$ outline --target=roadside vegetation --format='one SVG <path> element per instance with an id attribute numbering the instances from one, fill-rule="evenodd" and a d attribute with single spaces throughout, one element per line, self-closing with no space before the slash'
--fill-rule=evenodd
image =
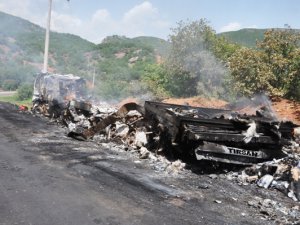
<path id="1" fill-rule="evenodd" d="M 24 105 L 28 107 L 29 109 L 32 105 L 32 100 L 33 86 L 30 84 L 24 84 L 20 86 L 19 87 L 16 92 L 12 92 L 12 94 L 10 95 L 6 95 L 9 93 L 5 93 L 5 95 L 0 95 L 0 101 L 5 102 L 9 102 L 13 104 L 20 105 Z"/>
<path id="2" fill-rule="evenodd" d="M 190 22 L 180 22 L 173 32 L 170 36 L 171 49 L 170 54 L 163 64 L 155 65 L 147 68 L 144 79 L 148 86 L 154 93 L 179 97 L 200 96 L 215 97 L 227 100 L 242 96 L 250 96 L 260 93 L 267 93 L 268 95 L 284 97 L 289 99 L 300 100 L 300 33 L 289 28 L 285 29 L 273 29 L 265 31 L 263 41 L 257 41 L 256 48 L 250 48 L 232 43 L 223 37 L 217 35 L 205 20 Z"/>
<path id="3" fill-rule="evenodd" d="M 9 102 L 13 104 L 20 105 L 24 105 L 28 107 L 29 109 L 32 105 L 32 103 L 31 98 L 30 98 L 23 100 L 19 100 L 18 96 L 15 94 L 16 95 L 8 96 L 0 96 L 0 102 Z"/>
<path id="4" fill-rule="evenodd" d="M 251 49 L 244 47 L 239 49 L 230 57 L 228 61 L 232 79 L 234 84 L 233 87 L 235 91 L 244 95 L 251 95 L 255 93 L 266 92 L 271 95 L 284 97 L 286 98 L 300 100 L 300 49 L 299 45 L 300 41 L 300 34 L 291 29 L 287 29 L 283 30 L 269 30 L 265 32 L 263 41 L 257 42 L 257 49 Z"/>

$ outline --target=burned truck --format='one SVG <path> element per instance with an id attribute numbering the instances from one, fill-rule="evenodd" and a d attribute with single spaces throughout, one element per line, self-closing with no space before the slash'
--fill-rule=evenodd
<path id="1" fill-rule="evenodd" d="M 191 156 L 195 159 L 221 162 L 235 164 L 248 165 L 274 159 L 275 158 L 281 158 L 285 156 L 283 148 L 288 147 L 293 139 L 293 132 L 298 125 L 291 122 L 280 122 L 263 108 L 257 110 L 255 115 L 249 115 L 227 109 L 220 109 L 197 107 L 193 107 L 185 105 L 168 104 L 159 102 L 146 101 L 143 107 L 134 103 L 128 103 L 124 105 L 118 110 L 107 115 L 102 114 L 98 109 L 99 114 L 85 119 L 90 122 L 95 121 L 84 129 L 71 129 L 69 135 L 77 139 L 82 140 L 90 139 L 97 134 L 107 135 L 107 139 L 112 140 L 119 141 L 129 146 L 140 141 L 140 135 L 143 134 L 143 142 L 146 148 L 156 152 L 163 150 L 168 154 L 175 154 L 180 153 L 184 156 Z M 80 127 L 82 123 L 76 121 L 77 116 L 73 114 L 70 120 L 75 127 Z"/>
<path id="2" fill-rule="evenodd" d="M 125 104 L 118 110 L 105 110 L 99 106 L 92 106 L 87 99 L 86 86 L 85 80 L 79 77 L 71 75 L 47 74 L 39 74 L 35 80 L 33 102 L 33 111 L 39 112 L 47 116 L 60 118 L 61 123 L 68 127 L 69 131 L 68 136 L 81 140 L 86 140 L 92 138 L 97 134 L 105 135 L 109 138 L 122 136 L 122 142 L 130 145 L 137 142 L 138 137 L 141 133 L 146 147 L 151 150 L 164 149 L 174 154 L 178 152 L 184 155 L 190 155 L 195 159 L 247 165 L 286 156 L 282 148 L 289 146 L 297 125 L 289 121 L 283 122 L 278 120 L 264 107 L 259 108 L 254 114 L 250 114 L 232 109 L 219 109 L 170 104 L 158 102 L 148 101 L 142 106 L 132 103 Z M 118 134 L 121 125 L 122 135 Z"/>
<path id="3" fill-rule="evenodd" d="M 82 78 L 75 76 L 71 74 L 66 75 L 43 73 L 37 74 L 37 75 L 34 84 L 34 89 L 32 101 L 33 103 L 33 111 L 39 112 L 47 116 L 58 117 L 62 111 L 68 107 L 70 103 L 71 104 L 87 107 L 87 104 L 80 104 L 85 102 L 87 95 L 86 81 Z"/>
<path id="4" fill-rule="evenodd" d="M 160 138 L 168 148 L 187 154 L 188 153 L 200 160 L 209 160 L 221 162 L 247 165 L 249 164 L 261 162 L 275 158 L 282 158 L 284 154 L 282 150 L 283 146 L 287 146 L 292 138 L 293 129 L 297 126 L 291 122 L 280 122 L 262 111 L 257 111 L 255 115 L 251 115 L 241 114 L 231 110 L 187 106 L 147 101 L 145 104 L 145 114 L 149 121 L 153 121 L 153 125 L 156 129 L 156 133 L 159 134 Z"/>

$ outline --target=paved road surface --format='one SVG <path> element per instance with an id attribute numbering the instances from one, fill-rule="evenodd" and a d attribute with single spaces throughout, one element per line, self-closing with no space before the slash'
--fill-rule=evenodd
<path id="1" fill-rule="evenodd" d="M 197 179 L 198 175 L 192 174 L 181 177 L 163 175 L 153 169 L 153 165 L 147 164 L 147 160 L 141 163 L 129 153 L 119 151 L 109 145 L 105 148 L 91 142 L 79 142 L 64 136 L 64 130 L 55 124 L 49 124 L 45 119 L 18 112 L 8 104 L 0 102 L 0 225 L 22 224 L 45 225 L 64 224 L 68 225 L 101 224 L 185 224 L 268 224 L 267 221 L 260 220 L 255 211 L 245 203 L 245 198 L 250 198 L 254 193 L 246 193 L 246 188 L 238 186 L 229 182 L 217 181 L 212 182 L 206 175 Z M 206 190 L 198 187 L 207 184 L 210 188 Z M 221 204 L 216 204 L 215 199 L 222 200 Z M 240 196 L 244 197 L 243 201 L 236 201 Z"/>
<path id="2" fill-rule="evenodd" d="M 0 96 L 12 96 L 18 92 L 15 91 L 0 91 Z"/>

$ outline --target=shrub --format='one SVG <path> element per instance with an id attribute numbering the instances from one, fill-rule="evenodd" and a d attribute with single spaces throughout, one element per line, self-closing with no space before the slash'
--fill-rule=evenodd
<path id="1" fill-rule="evenodd" d="M 18 100 L 25 100 L 31 98 L 33 93 L 33 88 L 31 84 L 24 84 L 20 86 L 17 91 L 17 96 Z"/>
<path id="2" fill-rule="evenodd" d="M 5 91 L 9 91 L 16 90 L 19 84 L 19 82 L 15 80 L 9 79 L 8 80 L 4 80 L 2 86 L 2 87 Z"/>

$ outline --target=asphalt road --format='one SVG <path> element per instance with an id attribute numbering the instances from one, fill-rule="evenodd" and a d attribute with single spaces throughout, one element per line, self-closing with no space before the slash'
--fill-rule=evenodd
<path id="1" fill-rule="evenodd" d="M 238 186 L 227 181 L 219 180 L 213 181 L 206 176 L 201 176 L 189 172 L 180 176 L 164 174 L 153 169 L 155 165 L 151 164 L 146 160 L 142 162 L 126 151 L 120 151 L 110 144 L 100 146 L 92 142 L 84 142 L 76 141 L 65 136 L 64 129 L 55 124 L 50 124 L 46 119 L 23 113 L 18 112 L 15 107 L 5 103 L 0 103 L 0 225 L 23 224 L 41 225 L 66 224 L 74 225 L 93 224 L 190 224 L 269 224 L 270 222 L 261 219 L 256 210 L 248 206 L 246 201 L 256 194 L 255 190 Z M 220 200 L 219 204 L 214 200 Z"/>

